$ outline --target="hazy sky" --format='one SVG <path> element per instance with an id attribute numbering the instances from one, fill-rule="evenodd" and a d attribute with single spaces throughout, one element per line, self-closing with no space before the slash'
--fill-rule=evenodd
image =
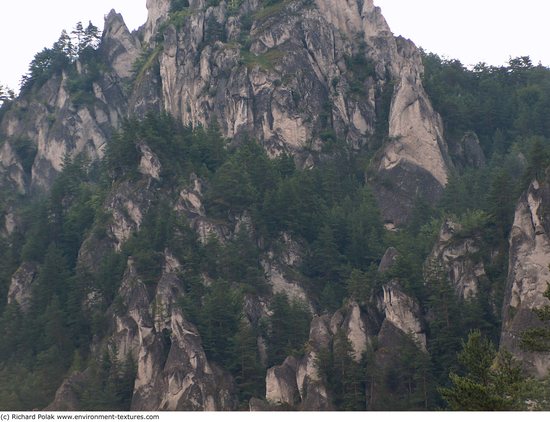
<path id="1" fill-rule="evenodd" d="M 496 65 L 504 64 L 511 56 L 530 55 L 534 63 L 540 62 L 550 67 L 550 23 L 550 0 L 374 0 L 376 5 L 380 6 L 393 32 L 411 39 L 420 47 L 450 58 L 457 58 L 467 65 L 472 65 L 482 61 Z M 135 29 L 146 21 L 146 0 L 1 0 L 2 19 L 0 23 L 0 83 L 17 89 L 21 77 L 36 53 L 56 41 L 62 29 L 71 30 L 76 22 L 81 21 L 86 25 L 89 20 L 102 29 L 104 16 L 113 8 L 122 14 L 130 29 Z"/>

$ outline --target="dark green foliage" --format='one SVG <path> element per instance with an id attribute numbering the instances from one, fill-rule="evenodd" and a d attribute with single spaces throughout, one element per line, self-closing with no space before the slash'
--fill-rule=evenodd
<path id="1" fill-rule="evenodd" d="M 172 13 L 175 12 L 183 10 L 189 7 L 189 0 L 171 0 L 170 12 Z"/>
<path id="2" fill-rule="evenodd" d="M 81 59 L 85 63 L 89 63 L 95 70 L 97 56 L 94 53 L 98 46 L 99 37 L 98 28 L 91 23 L 84 29 L 81 22 L 78 22 L 74 31 L 71 32 L 72 38 L 64 29 L 57 42 L 55 42 L 51 48 L 44 48 L 41 52 L 37 53 L 29 66 L 28 73 L 22 78 L 21 85 L 21 93 L 29 92 L 32 88 L 39 88 L 54 75 L 60 75 L 63 70 L 70 70 L 72 75 L 76 76 L 76 69 L 73 64 L 77 59 Z M 90 76 L 80 81 L 81 89 L 92 87 L 83 81 L 89 81 Z M 79 86 L 78 82 L 73 89 Z M 97 76 L 95 72 L 92 75 Z"/>
<path id="3" fill-rule="evenodd" d="M 143 121 L 131 120 L 125 122 L 122 131 L 112 140 L 108 142 L 105 163 L 108 171 L 113 179 L 129 178 L 134 179 L 139 178 L 138 167 L 141 156 L 140 145 L 144 144 L 148 146 L 159 159 L 162 170 L 160 175 L 163 184 L 179 183 L 181 179 L 186 180 L 192 172 L 202 176 L 207 176 L 218 168 L 225 159 L 224 142 L 215 126 L 207 130 L 199 129 L 193 132 L 190 128 L 184 127 L 167 114 L 155 115 L 149 113 Z"/>
<path id="4" fill-rule="evenodd" d="M 441 394 L 451 410 L 499 411 L 506 410 L 527 410 L 529 399 L 533 397 L 536 382 L 528 379 L 523 375 L 519 363 L 514 360 L 510 354 L 504 351 L 497 353 L 492 343 L 482 336 L 479 331 L 473 331 L 468 337 L 468 341 L 463 344 L 463 350 L 458 354 L 458 359 L 465 372 L 464 376 L 458 375 L 453 371 L 450 375 L 452 387 L 439 389 Z"/>
<path id="5" fill-rule="evenodd" d="M 387 411 L 406 410 L 427 410 L 433 408 L 435 388 L 430 358 L 428 354 L 421 350 L 413 339 L 404 336 L 399 340 L 392 342 L 391 351 L 376 344 L 368 349 L 364 357 L 367 410 L 383 410 Z"/>
<path id="6" fill-rule="evenodd" d="M 445 123 L 448 136 L 452 139 L 458 139 L 467 131 L 472 130 L 478 135 L 483 149 L 486 153 L 505 152 L 517 137 L 541 136 L 550 139 L 550 126 L 546 117 L 550 101 L 550 71 L 542 66 L 534 66 L 528 56 L 510 59 L 508 66 L 496 67 L 480 64 L 468 71 L 458 60 L 443 60 L 435 54 L 424 54 L 425 71 L 424 84 L 434 104 L 435 109 L 441 113 Z"/>
<path id="7" fill-rule="evenodd" d="M 240 401 L 247 406 L 249 401 L 252 397 L 261 397 L 265 396 L 265 369 L 261 363 L 258 348 L 257 331 L 246 322 L 241 320 L 239 328 L 233 339 L 232 360 L 230 365 L 230 369 L 235 379 L 236 384 L 239 390 Z"/>
<path id="8" fill-rule="evenodd" d="M 273 298 L 270 309 L 272 314 L 268 321 L 268 348 L 269 366 L 281 364 L 288 355 L 299 355 L 304 351 L 304 347 L 309 335 L 309 326 L 312 317 L 306 305 L 300 302 L 296 301 L 289 302 L 288 298 L 282 294 L 276 294 Z"/>
<path id="9" fill-rule="evenodd" d="M 533 352 L 546 352 L 550 351 L 550 329 L 547 324 L 550 320 L 550 305 L 546 305 L 543 307 L 537 308 L 533 310 L 543 325 L 544 326 L 529 329 L 522 333 L 521 338 L 521 347 L 525 350 Z M 549 284 L 544 296 L 550 300 L 550 284 Z"/>
<path id="10" fill-rule="evenodd" d="M 91 362 L 87 375 L 88 379 L 83 390 L 78 392 L 80 403 L 82 410 L 91 411 L 129 411 L 133 392 L 136 373 L 136 368 L 130 355 L 120 361 L 115 347 L 110 350 L 104 350 L 100 360 Z"/>
<path id="11" fill-rule="evenodd" d="M 31 140 L 27 138 L 20 138 L 11 141 L 13 147 L 15 152 L 20 160 L 21 163 L 26 174 L 30 174 L 35 157 L 37 152 L 37 148 Z"/>
<path id="12" fill-rule="evenodd" d="M 373 290 L 374 284 L 374 274 L 370 273 L 366 273 L 356 269 L 353 269 L 346 283 L 348 295 L 353 298 L 359 302 L 365 303 L 369 301 Z"/>
<path id="13" fill-rule="evenodd" d="M 239 330 L 242 313 L 243 297 L 241 292 L 230 287 L 229 283 L 222 281 L 214 281 L 211 286 L 204 288 L 204 293 L 199 307 L 193 303 L 190 298 L 184 297 L 182 303 L 184 311 L 191 322 L 195 323 L 201 334 L 204 350 L 209 358 L 228 368 L 235 359 L 234 353 L 239 350 L 233 348 L 233 337 Z"/>
<path id="14" fill-rule="evenodd" d="M 325 379 L 330 389 L 333 396 L 333 404 L 337 409 L 352 411 L 365 410 L 365 393 L 364 370 L 360 364 L 354 358 L 354 353 L 350 342 L 345 333 L 340 329 L 334 336 L 332 348 L 329 350 L 324 350 L 320 353 L 316 363 L 320 373 Z"/>

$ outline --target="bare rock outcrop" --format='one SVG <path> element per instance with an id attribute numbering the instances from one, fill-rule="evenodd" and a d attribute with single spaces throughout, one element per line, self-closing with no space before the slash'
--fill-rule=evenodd
<path id="1" fill-rule="evenodd" d="M 86 375 L 80 372 L 74 372 L 63 382 L 56 392 L 53 402 L 48 405 L 43 411 L 49 411 L 64 412 L 62 411 L 72 412 L 80 410 L 80 400 L 79 393 L 83 388 L 87 380 Z"/>
<path id="2" fill-rule="evenodd" d="M 56 177 L 62 169 L 65 157 L 73 157 L 82 154 L 92 161 L 100 159 L 103 155 L 106 142 L 119 127 L 123 118 L 127 116 L 127 101 L 122 81 L 131 76 L 133 64 L 140 54 L 141 48 L 139 40 L 129 32 L 120 14 L 113 11 L 107 15 L 101 42 L 93 60 L 100 61 L 106 70 L 99 75 L 95 75 L 85 60 L 72 63 L 70 69 L 54 72 L 49 79 L 40 85 L 36 84 L 24 90 L 7 111 L 0 122 L 0 139 L 5 140 L 0 151 L 0 183 L 7 178 L 21 194 L 38 191 L 48 191 Z M 91 81 L 89 87 L 75 88 L 82 85 L 74 82 L 78 79 Z M 24 148 L 15 148 L 16 144 Z"/>
<path id="3" fill-rule="evenodd" d="M 147 0 L 146 5 L 148 12 L 148 16 L 144 31 L 144 39 L 145 43 L 151 43 L 152 39 L 156 34 L 159 26 L 168 19 L 168 14 L 170 10 L 171 0 Z"/>
<path id="4" fill-rule="evenodd" d="M 111 66 L 117 76 L 122 79 L 131 77 L 134 63 L 139 56 L 141 51 L 141 44 L 138 38 L 129 31 L 121 15 L 116 12 L 112 9 L 105 19 L 105 28 L 102 36 L 101 49 L 102 53 L 106 60 Z"/>
<path id="5" fill-rule="evenodd" d="M 292 406 L 299 402 L 300 396 L 298 388 L 296 376 L 297 368 L 299 364 L 294 357 L 289 357 L 280 365 L 269 369 L 266 378 L 266 397 L 267 401 L 275 404 L 284 403 Z"/>
<path id="6" fill-rule="evenodd" d="M 22 158 L 18 155 L 9 141 L 6 141 L 0 148 L 0 180 L 1 186 L 12 189 L 20 194 L 24 194 L 27 192 L 28 182 L 28 177 L 24 169 L 22 162 Z"/>
<path id="7" fill-rule="evenodd" d="M 248 134 L 258 139 L 272 156 L 285 152 L 292 153 L 303 166 L 310 166 L 314 155 L 321 154 L 328 139 L 336 137 L 346 140 L 354 149 L 370 145 L 373 137 L 385 135 L 375 133 L 377 119 L 387 118 L 389 142 L 381 150 L 375 172 L 376 193 L 385 219 L 395 224 L 405 222 L 418 192 L 431 202 L 437 199 L 445 186 L 451 162 L 444 139 L 441 120 L 433 109 L 420 81 L 423 69 L 419 52 L 411 42 L 393 36 L 379 9 L 371 1 L 347 0 L 343 2 L 332 0 L 316 0 L 313 4 L 302 1 L 289 2 L 284 8 L 260 14 L 258 1 L 244 1 L 236 13 L 229 14 L 225 2 L 213 7 L 202 1 L 191 1 L 185 18 L 179 26 L 163 25 L 164 45 L 158 57 L 163 108 L 186 124 L 206 126 L 216 119 L 224 135 L 230 138 Z M 149 1 L 150 11 L 146 34 L 161 27 L 153 22 L 168 21 L 162 14 L 168 9 L 164 1 Z M 250 40 L 249 51 L 236 47 L 247 33 Z M 382 92 L 390 93 L 391 103 L 383 104 Z M 251 28 L 242 25 L 254 17 Z M 294 75 L 282 79 L 280 75 Z"/>
<path id="8" fill-rule="evenodd" d="M 330 321 L 328 316 L 314 317 L 311 323 L 310 334 L 308 344 L 308 351 L 300 360 L 293 357 L 287 358 L 283 364 L 269 369 L 266 378 L 266 399 L 270 405 L 288 405 L 301 410 L 320 411 L 333 409 L 328 388 L 320 375 L 316 362 L 321 350 L 328 350 L 332 340 L 332 335 L 330 329 Z"/>
<path id="9" fill-rule="evenodd" d="M 474 233 L 465 236 L 460 233 L 464 230 L 461 225 L 448 219 L 443 224 L 440 231 L 438 239 L 430 255 L 427 260 L 427 266 L 430 262 L 435 263 L 441 267 L 444 274 L 448 279 L 460 297 L 464 299 L 472 298 L 476 296 L 481 285 L 486 278 L 486 273 L 483 261 L 479 255 L 481 248 L 479 235 Z"/>
<path id="10" fill-rule="evenodd" d="M 450 144 L 449 147 L 451 156 L 456 167 L 461 169 L 470 168 L 481 168 L 485 166 L 486 161 L 485 155 L 481 147 L 478 136 L 473 132 L 468 132 L 458 141 Z"/>
<path id="11" fill-rule="evenodd" d="M 383 295 L 379 299 L 379 309 L 384 313 L 385 317 L 383 324 L 389 323 L 406 335 L 411 337 L 420 349 L 425 352 L 427 351 L 427 341 L 422 319 L 420 306 L 416 301 L 404 292 L 397 282 L 391 282 L 383 287 Z"/>
<path id="12" fill-rule="evenodd" d="M 230 375 L 209 362 L 202 347 L 201 338 L 196 328 L 186 320 L 176 303 L 182 292 L 182 284 L 176 274 L 181 264 L 167 251 L 162 276 L 151 298 L 132 261 L 128 261 L 128 267 L 119 294 L 122 299 L 122 309 L 114 309 L 114 332 L 112 338 L 117 345 L 118 352 L 133 356 L 137 364 L 137 371 L 132 402 L 132 410 L 232 410 L 237 407 L 233 381 Z"/>
<path id="13" fill-rule="evenodd" d="M 38 273 L 38 269 L 37 265 L 31 262 L 24 262 L 12 276 L 8 292 L 7 300 L 8 304 L 17 303 L 24 312 L 28 311 L 31 305 L 33 284 Z"/>
<path id="14" fill-rule="evenodd" d="M 538 353 L 526 351 L 521 348 L 521 336 L 527 329 L 539 327 L 541 323 L 532 309 L 543 307 L 550 304 L 548 300 L 543 295 L 547 288 L 550 277 L 550 221 L 548 210 L 550 203 L 550 186 L 547 180 L 540 182 L 535 180 L 521 197 L 516 208 L 514 221 L 510 236 L 509 269 L 503 309 L 503 320 L 501 338 L 501 347 L 508 350 L 517 358 L 521 360 L 525 368 L 532 374 L 539 377 L 543 377 L 547 375 L 550 368 L 550 353 Z"/>

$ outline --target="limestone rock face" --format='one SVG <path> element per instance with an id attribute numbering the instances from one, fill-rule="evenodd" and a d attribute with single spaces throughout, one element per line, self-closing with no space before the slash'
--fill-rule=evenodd
<path id="1" fill-rule="evenodd" d="M 181 266 L 171 254 L 167 252 L 162 276 L 153 297 L 151 298 L 132 261 L 128 261 L 128 267 L 119 293 L 125 310 L 121 312 L 116 310 L 114 323 L 115 331 L 112 338 L 116 343 L 118 352 L 133 355 L 137 363 L 137 372 L 132 403 L 132 410 L 139 411 L 154 409 L 163 410 L 232 410 L 237 406 L 232 378 L 225 372 L 208 362 L 202 346 L 200 336 L 195 327 L 186 320 L 177 305 L 176 300 L 182 293 L 182 283 L 176 275 Z"/>
<path id="2" fill-rule="evenodd" d="M 140 163 L 138 169 L 141 174 L 148 176 L 155 180 L 160 181 L 160 175 L 162 168 L 160 161 L 154 152 L 150 148 L 148 145 L 143 142 L 138 143 L 138 148 L 141 154 Z"/>
<path id="3" fill-rule="evenodd" d="M 153 192 L 148 187 L 148 183 L 145 179 L 137 183 L 123 182 L 113 191 L 107 200 L 106 209 L 112 216 L 108 229 L 108 235 L 115 243 L 115 249 L 119 251 L 123 244 L 130 236 L 134 232 L 139 231 L 144 216 L 149 208 L 154 196 Z"/>
<path id="4" fill-rule="evenodd" d="M 477 236 L 473 235 L 466 237 L 459 235 L 462 228 L 460 225 L 450 220 L 446 220 L 442 226 L 438 239 L 427 261 L 428 263 L 434 262 L 440 265 L 459 296 L 465 299 L 471 298 L 476 296 L 480 285 L 486 277 L 484 263 L 478 255 L 481 248 L 479 244 L 480 240 Z"/>
<path id="5" fill-rule="evenodd" d="M 383 256 L 379 265 L 378 272 L 383 273 L 387 271 L 392 267 L 399 255 L 397 250 L 395 248 L 391 247 L 389 248 L 388 248 Z"/>
<path id="6" fill-rule="evenodd" d="M 412 338 L 421 350 L 426 351 L 426 336 L 421 317 L 421 311 L 418 303 L 402 291 L 401 287 L 395 282 L 391 282 L 383 287 L 383 295 L 379 301 L 379 306 L 385 315 L 384 323 L 390 323 L 404 333 Z"/>
<path id="7" fill-rule="evenodd" d="M 153 37 L 156 33 L 159 26 L 167 19 L 169 10 L 170 10 L 171 0 L 147 0 L 146 5 L 148 12 L 148 17 L 147 21 L 145 25 L 144 38 L 145 43 L 149 43 Z"/>
<path id="8" fill-rule="evenodd" d="M 122 81 L 130 77 L 133 64 L 138 57 L 141 49 L 140 41 L 129 32 L 121 16 L 112 10 L 106 18 L 102 39 L 95 60 L 101 61 L 105 71 L 94 77 L 90 88 L 76 93 L 72 85 L 76 76 L 66 71 L 55 74 L 41 86 L 32 88 L 18 97 L 0 121 L 0 141 L 5 141 L 0 148 L 0 182 L 5 187 L 7 179 L 20 193 L 48 191 L 62 167 L 64 158 L 82 154 L 92 161 L 98 160 L 103 156 L 105 143 L 119 127 L 123 118 L 127 116 L 128 105 Z M 90 77 L 88 66 L 78 61 L 74 66 L 77 77 L 84 79 Z M 22 145 L 26 148 L 15 148 Z"/>
<path id="9" fill-rule="evenodd" d="M 53 402 L 44 409 L 44 411 L 76 411 L 80 410 L 80 405 L 78 393 L 86 382 L 87 380 L 85 374 L 79 372 L 75 372 L 68 377 L 62 384 L 57 391 Z"/>
<path id="10" fill-rule="evenodd" d="M 299 401 L 299 394 L 296 377 L 296 371 L 298 363 L 294 357 L 288 357 L 282 365 L 271 368 L 268 370 L 266 378 L 266 398 L 269 402 L 277 404 L 282 403 L 294 405 Z"/>
<path id="11" fill-rule="evenodd" d="M 367 349 L 367 344 L 370 343 L 369 335 L 367 325 L 364 320 L 361 310 L 358 304 L 354 302 L 351 302 L 348 309 L 347 314 L 348 315 L 343 324 L 348 338 L 352 346 L 354 354 L 354 359 L 358 362 L 362 359 L 362 355 Z"/>
<path id="12" fill-rule="evenodd" d="M 117 76 L 122 79 L 129 78 L 132 74 L 133 64 L 139 56 L 141 49 L 141 45 L 138 38 L 130 33 L 121 15 L 116 13 L 114 9 L 107 16 L 105 22 L 105 28 L 103 32 L 101 47 L 103 54 L 111 65 Z"/>
<path id="13" fill-rule="evenodd" d="M 314 307 L 310 300 L 307 293 L 295 276 L 291 276 L 293 272 L 299 271 L 299 264 L 302 262 L 303 248 L 296 242 L 292 238 L 288 233 L 284 233 L 279 239 L 280 245 L 275 252 L 274 248 L 268 251 L 266 259 L 262 263 L 268 284 L 270 284 L 273 294 L 283 294 L 287 296 L 290 301 L 294 300 L 299 301 L 307 305 L 313 313 Z"/>
<path id="14" fill-rule="evenodd" d="M 21 159 L 14 150 L 10 142 L 6 141 L 0 148 L 0 179 L 0 183 L 7 188 L 10 188 L 19 193 L 24 194 L 27 192 L 28 178 L 24 170 Z"/>
<path id="15" fill-rule="evenodd" d="M 24 262 L 12 276 L 7 299 L 8 304 L 17 303 L 24 312 L 28 311 L 31 304 L 32 291 L 33 283 L 37 275 L 38 271 L 36 264 L 28 262 Z"/>
<path id="16" fill-rule="evenodd" d="M 164 47 L 159 59 L 164 109 L 181 119 L 184 124 L 207 125 L 215 118 L 225 135 L 231 137 L 250 134 L 259 140 L 271 155 L 277 155 L 284 151 L 293 154 L 304 167 L 312 164 L 310 152 L 320 153 L 331 131 L 356 149 L 368 144 L 374 135 L 376 119 L 384 107 L 381 100 L 381 91 L 390 90 L 391 104 L 387 105 L 389 135 L 392 140 L 382 151 L 376 172 L 382 179 L 391 179 L 395 187 L 390 195 L 382 188 L 388 184 L 380 184 L 377 194 L 381 203 L 389 203 L 383 210 L 386 220 L 399 224 L 406 220 L 412 202 L 411 193 L 419 189 L 432 201 L 439 196 L 446 181 L 450 164 L 440 118 L 434 111 L 419 79 L 423 71 L 419 52 L 411 42 L 394 38 L 380 11 L 371 1 L 347 0 L 316 0 L 313 4 L 302 1 L 290 2 L 280 11 L 261 14 L 250 29 L 243 27 L 243 17 L 259 8 L 258 1 L 244 1 L 236 16 L 229 15 L 223 2 L 215 7 L 205 5 L 202 1 L 191 2 L 188 16 L 179 28 L 170 25 L 163 31 Z M 358 58 L 372 67 L 370 74 L 357 86 L 355 79 L 358 69 L 351 64 L 349 57 Z M 250 32 L 250 51 L 244 53 L 235 46 L 246 32 Z M 163 2 L 149 2 L 157 4 L 148 22 L 157 20 L 155 13 L 161 11 Z M 352 86 L 362 91 L 360 95 L 348 95 Z M 391 211 L 403 203 L 398 212 Z M 282 79 L 280 75 L 293 75 Z"/>
<path id="17" fill-rule="evenodd" d="M 209 238 L 213 236 L 222 243 L 231 236 L 231 232 L 230 228 L 223 224 L 213 221 L 207 217 L 203 202 L 203 192 L 204 188 L 202 180 L 194 174 L 190 176 L 189 185 L 180 190 L 179 198 L 175 206 L 175 211 L 186 216 L 191 226 L 199 236 L 199 240 L 204 244 L 208 243 Z"/>
<path id="18" fill-rule="evenodd" d="M 522 350 L 520 346 L 520 337 L 525 330 L 539 326 L 540 322 L 532 310 L 550 304 L 548 300 L 543 295 L 547 288 L 550 272 L 549 268 L 550 262 L 550 219 L 547 210 L 550 203 L 550 186 L 547 180 L 540 183 L 535 179 L 519 201 L 516 208 L 514 221 L 510 237 L 509 267 L 507 284 L 503 309 L 503 320 L 501 338 L 501 347 L 508 350 L 516 357 L 522 361 L 526 369 L 532 374 L 539 377 L 546 376 L 550 367 L 550 353 L 533 353 Z"/>
<path id="19" fill-rule="evenodd" d="M 330 322 L 328 316 L 314 317 L 311 323 L 308 352 L 299 360 L 292 357 L 287 358 L 282 365 L 268 369 L 266 380 L 266 400 L 273 405 L 285 404 L 296 407 L 301 410 L 319 411 L 332 409 L 331 400 L 326 386 L 320 376 L 316 364 L 316 360 L 321 350 L 328 350 L 332 340 L 332 335 L 329 328 Z"/>
<path id="20" fill-rule="evenodd" d="M 449 148 L 453 161 L 457 168 L 480 168 L 484 167 L 486 163 L 485 154 L 481 148 L 479 140 L 477 136 L 474 132 L 468 132 L 457 142 L 450 144 Z"/>

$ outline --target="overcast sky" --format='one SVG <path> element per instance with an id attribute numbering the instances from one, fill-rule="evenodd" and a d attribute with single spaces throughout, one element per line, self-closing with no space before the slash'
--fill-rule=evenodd
<path id="1" fill-rule="evenodd" d="M 511 57 L 529 54 L 534 62 L 550 66 L 550 26 L 549 21 L 550 0 L 373 0 L 380 7 L 394 34 L 409 38 L 424 49 L 451 58 L 457 58 L 467 65 L 473 65 L 482 61 L 494 65 L 504 64 Z M 122 14 L 130 29 L 136 29 L 146 21 L 146 0 L 94 0 L 90 1 L 76 0 L 2 0 L 0 28 L 0 83 L 16 89 L 33 56 L 45 47 L 50 47 L 57 39 L 62 29 L 72 30 L 76 22 L 81 21 L 86 25 L 89 20 L 102 29 L 104 16 L 113 8 Z"/>

